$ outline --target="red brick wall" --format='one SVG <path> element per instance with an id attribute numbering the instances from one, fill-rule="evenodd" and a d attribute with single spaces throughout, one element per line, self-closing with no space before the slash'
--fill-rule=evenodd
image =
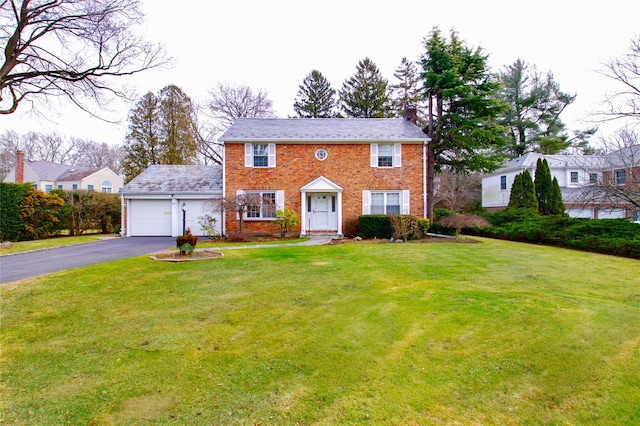
<path id="1" fill-rule="evenodd" d="M 423 217 L 423 146 L 419 144 L 406 144 L 402 146 L 402 166 L 397 168 L 370 168 L 370 144 L 276 144 L 276 168 L 252 168 L 244 167 L 244 144 L 226 144 L 225 152 L 226 196 L 234 196 L 237 190 L 285 190 L 285 207 L 293 210 L 301 217 L 301 188 L 322 175 L 343 188 L 343 230 L 346 223 L 355 219 L 362 214 L 362 190 L 410 190 L 410 214 Z M 277 232 L 276 227 L 268 221 L 245 221 L 245 232 Z M 237 232 L 240 228 L 234 212 L 227 212 L 226 223 L 228 232 Z M 322 147 L 327 150 L 328 156 L 324 161 L 316 160 L 315 155 L 316 149 Z"/>

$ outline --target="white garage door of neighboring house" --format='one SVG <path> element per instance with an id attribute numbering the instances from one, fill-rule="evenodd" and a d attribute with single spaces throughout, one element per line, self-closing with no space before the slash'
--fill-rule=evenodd
<path id="1" fill-rule="evenodd" d="M 598 218 L 601 219 L 605 219 L 624 218 L 626 213 L 625 209 L 599 209 L 598 214 Z"/>
<path id="2" fill-rule="evenodd" d="M 566 210 L 567 214 L 571 217 L 576 218 L 594 218 L 594 209 L 592 208 L 587 208 L 583 209 L 579 208 L 571 208 Z"/>
<path id="3" fill-rule="evenodd" d="M 134 236 L 172 236 L 172 204 L 171 200 L 131 200 L 130 205 L 130 224 L 129 235 Z"/>

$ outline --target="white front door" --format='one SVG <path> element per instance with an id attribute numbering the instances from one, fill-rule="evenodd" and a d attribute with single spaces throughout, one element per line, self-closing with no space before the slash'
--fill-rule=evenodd
<path id="1" fill-rule="evenodd" d="M 336 223 L 335 204 L 335 194 L 323 193 L 315 193 L 310 195 L 311 201 L 311 230 L 335 230 L 337 225 Z"/>

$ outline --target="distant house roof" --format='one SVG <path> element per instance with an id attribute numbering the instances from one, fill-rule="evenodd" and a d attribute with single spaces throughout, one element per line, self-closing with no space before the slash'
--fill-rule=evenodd
<path id="1" fill-rule="evenodd" d="M 601 168 L 603 164 L 604 156 L 598 155 L 549 155 L 530 152 L 519 157 L 509 160 L 504 167 L 486 176 L 501 174 L 511 171 L 530 169 L 535 169 L 539 158 L 546 159 L 550 168 L 567 168 L 596 169 Z"/>
<path id="2" fill-rule="evenodd" d="M 322 142 L 327 143 L 401 141 L 407 143 L 422 143 L 429 140 L 428 136 L 416 125 L 410 121 L 403 118 L 380 119 L 372 118 L 319 118 L 307 119 L 303 118 L 281 119 L 264 119 L 240 118 L 225 132 L 221 138 L 225 143 L 237 143 L 257 141 L 274 142 L 296 142 L 301 143 Z"/>
<path id="3" fill-rule="evenodd" d="M 223 186 L 222 177 L 222 166 L 192 165 L 151 165 L 126 185 L 122 190 L 122 194 L 128 195 L 137 194 L 161 195 L 170 194 L 213 194 L 222 193 Z"/>
<path id="4" fill-rule="evenodd" d="M 25 160 L 25 164 L 38 176 L 40 180 L 51 181 L 70 181 L 81 180 L 101 170 L 100 168 L 93 168 L 78 166 L 71 166 L 50 162 Z"/>

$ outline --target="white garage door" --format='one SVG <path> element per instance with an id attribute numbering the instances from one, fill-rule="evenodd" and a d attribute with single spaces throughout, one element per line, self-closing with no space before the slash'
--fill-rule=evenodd
<path id="1" fill-rule="evenodd" d="M 625 216 L 625 209 L 599 209 L 598 214 L 598 218 L 601 219 L 605 219 L 624 218 Z"/>
<path id="2" fill-rule="evenodd" d="M 179 201 L 180 210 L 183 203 L 184 203 L 186 208 L 185 223 L 185 228 L 190 228 L 193 235 L 202 236 L 206 235 L 207 231 L 202 228 L 202 219 L 206 214 L 216 219 L 214 226 L 217 233 L 220 234 L 221 222 L 221 213 L 212 211 L 213 208 L 212 203 L 204 200 L 183 199 Z M 180 232 L 182 232 L 182 223 L 183 219 L 181 215 L 179 223 L 180 223 Z M 182 214 L 182 209 L 179 213 Z"/>
<path id="3" fill-rule="evenodd" d="M 583 209 L 579 208 L 571 208 L 566 210 L 567 214 L 571 217 L 576 218 L 594 218 L 594 209 L 592 208 L 587 208 Z"/>
<path id="4" fill-rule="evenodd" d="M 132 236 L 172 236 L 172 207 L 171 200 L 131 200 L 130 209 L 130 227 L 129 234 Z"/>

